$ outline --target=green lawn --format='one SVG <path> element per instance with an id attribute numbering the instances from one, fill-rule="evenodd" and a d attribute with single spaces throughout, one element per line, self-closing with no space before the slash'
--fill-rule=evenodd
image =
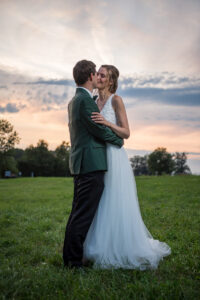
<path id="1" fill-rule="evenodd" d="M 146 177 L 136 177 L 140 205 L 144 221 L 154 238 L 164 241 L 172 247 L 172 254 L 161 262 L 158 269 L 154 271 L 118 270 L 98 270 L 88 269 L 86 273 L 63 269 L 62 260 L 62 250 L 65 227 L 70 210 L 73 192 L 72 178 L 33 178 L 0 180 L 0 295 L 1 299 L 108 299 L 188 299 L 197 299 L 199 294 L 198 283 L 200 276 L 198 272 L 199 236 L 200 176 L 178 176 Z"/>

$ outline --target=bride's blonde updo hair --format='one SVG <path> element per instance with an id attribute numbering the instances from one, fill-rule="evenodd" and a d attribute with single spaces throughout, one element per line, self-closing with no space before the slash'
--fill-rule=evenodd
<path id="1" fill-rule="evenodd" d="M 109 75 L 109 79 L 112 83 L 109 88 L 109 93 L 110 91 L 113 95 L 115 93 L 118 87 L 118 82 L 119 72 L 117 68 L 115 66 L 111 65 L 102 65 L 101 67 L 106 69 L 107 70 Z"/>

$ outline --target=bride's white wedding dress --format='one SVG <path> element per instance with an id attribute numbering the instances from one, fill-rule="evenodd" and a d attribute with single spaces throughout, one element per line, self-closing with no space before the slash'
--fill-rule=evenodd
<path id="1" fill-rule="evenodd" d="M 154 240 L 143 222 L 141 215 L 137 197 L 137 193 L 135 181 L 132 169 L 125 149 L 107 143 L 107 154 L 108 170 L 105 174 L 104 180 L 105 186 L 99 205 L 92 223 L 90 227 L 84 243 L 84 258 L 94 261 L 94 267 L 101 268 L 116 268 L 137 269 L 144 270 L 148 268 L 153 269 L 157 268 L 159 261 L 165 256 L 169 255 L 171 252 L 170 248 L 166 243 Z M 116 124 L 116 117 L 112 105 L 112 94 L 104 106 L 101 112 L 105 119 Z"/>

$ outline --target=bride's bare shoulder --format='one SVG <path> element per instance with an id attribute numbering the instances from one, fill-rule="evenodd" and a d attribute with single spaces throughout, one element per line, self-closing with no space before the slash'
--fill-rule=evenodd
<path id="1" fill-rule="evenodd" d="M 118 95 L 117 94 L 114 94 L 113 98 L 112 96 L 112 104 L 114 108 L 118 108 L 124 105 L 123 102 L 122 98 Z"/>

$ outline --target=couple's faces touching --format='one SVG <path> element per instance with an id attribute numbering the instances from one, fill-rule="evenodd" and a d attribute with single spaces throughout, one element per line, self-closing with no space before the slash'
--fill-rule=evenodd
<path id="1" fill-rule="evenodd" d="M 93 75 L 93 78 L 94 88 L 98 88 L 100 90 L 105 89 L 107 88 L 108 90 L 111 83 L 109 79 L 109 75 L 107 70 L 105 70 L 107 69 L 102 67 L 98 70 L 99 71 L 94 74 L 96 75 Z"/>

